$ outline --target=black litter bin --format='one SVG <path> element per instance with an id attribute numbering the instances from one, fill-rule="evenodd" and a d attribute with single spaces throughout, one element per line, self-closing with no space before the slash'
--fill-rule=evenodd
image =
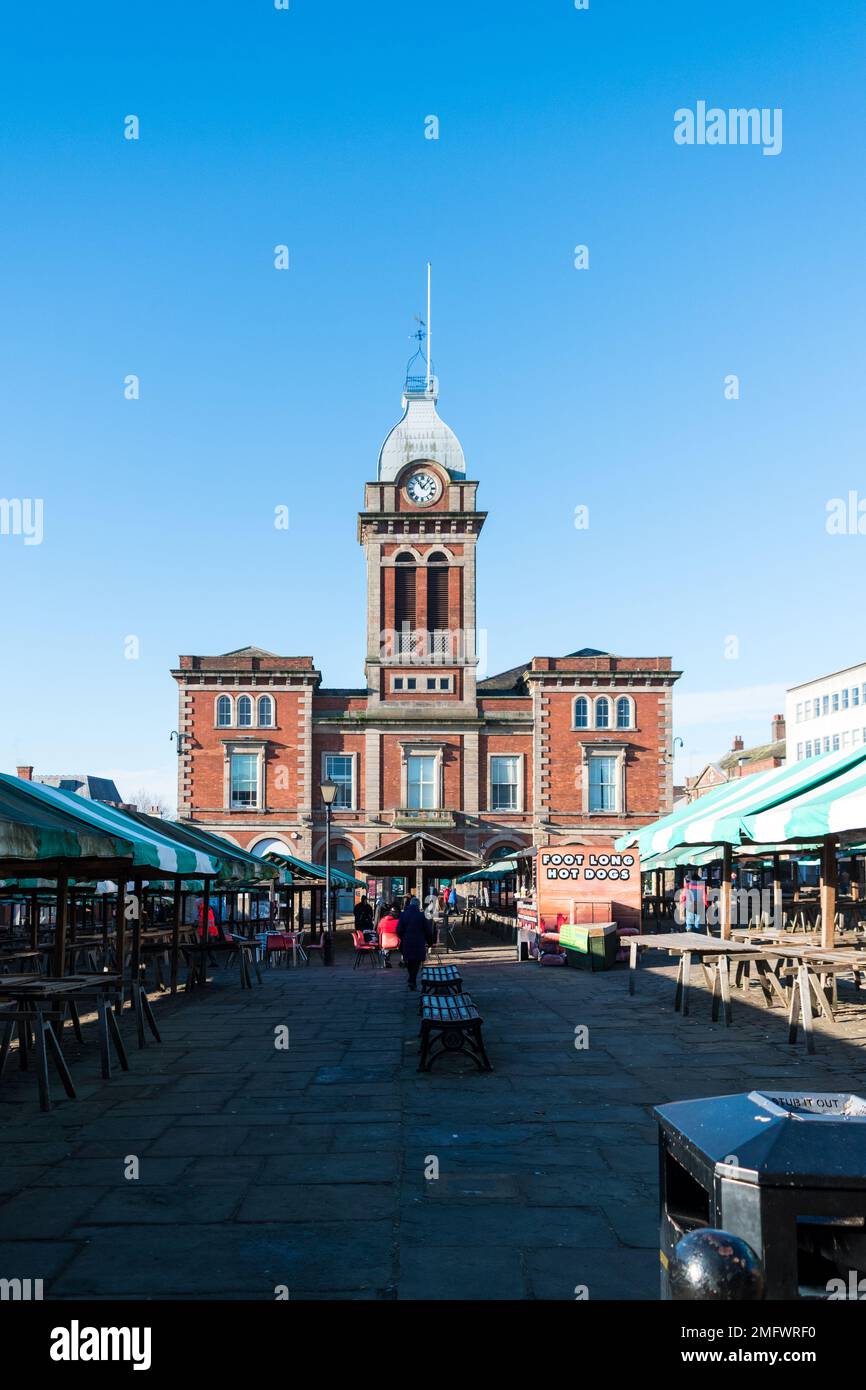
<path id="1" fill-rule="evenodd" d="M 856 1297 L 861 1279 L 866 1294 L 866 1100 L 848 1093 L 754 1092 L 678 1102 L 654 1110 L 659 1124 L 661 1224 L 660 1228 L 661 1298 L 671 1298 L 668 1269 L 674 1247 L 686 1233 L 705 1228 L 720 1229 L 744 1240 L 761 1261 L 767 1299 L 818 1299 Z"/>

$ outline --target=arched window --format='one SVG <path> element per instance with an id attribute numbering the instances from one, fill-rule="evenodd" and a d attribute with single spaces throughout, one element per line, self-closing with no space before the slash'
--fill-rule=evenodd
<path id="1" fill-rule="evenodd" d="M 610 727 L 610 700 L 605 696 L 601 696 L 597 698 L 595 705 L 595 727 L 598 729 L 606 729 Z"/>
<path id="2" fill-rule="evenodd" d="M 237 723 L 239 727 L 250 727 L 252 724 L 252 699 L 245 695 L 240 697 L 237 702 Z"/>
<path id="3" fill-rule="evenodd" d="M 416 626 L 416 578 L 415 557 L 409 552 L 401 552 L 395 558 L 395 625 L 397 636 L 397 655 L 410 655 L 414 645 L 414 633 Z"/>
<path id="4" fill-rule="evenodd" d="M 632 706 L 630 698 L 626 696 L 620 696 L 616 702 L 616 725 L 617 729 L 628 729 L 632 727 Z"/>
<path id="5" fill-rule="evenodd" d="M 589 702 L 587 698 L 581 696 L 576 699 L 574 705 L 574 728 L 579 729 L 584 729 L 589 727 Z"/>
<path id="6" fill-rule="evenodd" d="M 273 699 L 268 695 L 261 695 L 258 700 L 258 723 L 260 727 L 272 727 L 274 723 L 273 706 Z"/>
<path id="7" fill-rule="evenodd" d="M 216 723 L 218 727 L 227 727 L 231 726 L 232 720 L 232 705 L 231 698 L 227 695 L 221 695 L 216 702 Z"/>
<path id="8" fill-rule="evenodd" d="M 431 635 L 431 654 L 445 657 L 449 655 L 447 643 L 447 631 L 449 627 L 449 575 L 448 558 L 442 551 L 435 551 L 427 557 L 427 627 Z"/>

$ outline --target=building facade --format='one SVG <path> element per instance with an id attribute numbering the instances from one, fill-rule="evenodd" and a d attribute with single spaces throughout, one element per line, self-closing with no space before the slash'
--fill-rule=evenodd
<path id="1" fill-rule="evenodd" d="M 799 761 L 829 751 L 859 747 L 866 743 L 866 663 L 862 663 L 790 688 L 786 695 L 786 713 L 788 732 L 788 755 L 790 761 Z"/>
<path id="2" fill-rule="evenodd" d="M 686 801 L 693 801 L 727 783 L 742 777 L 768 771 L 783 765 L 786 760 L 786 721 L 780 713 L 771 717 L 770 742 L 746 748 L 742 736 L 736 735 L 733 740 L 731 750 L 717 761 L 707 764 L 696 777 L 686 779 L 685 794 Z"/>
<path id="3" fill-rule="evenodd" d="M 437 383 L 407 377 L 402 417 L 381 446 L 375 480 L 365 483 L 357 534 L 366 558 L 366 654 L 363 687 L 341 690 L 325 686 L 312 656 L 280 656 L 251 646 L 221 655 L 183 655 L 173 673 L 179 692 L 179 813 L 260 854 L 274 843 L 307 860 L 323 858 L 324 816 L 319 784 L 327 777 L 338 784 L 332 832 L 335 860 L 341 867 L 418 829 L 486 858 L 522 846 L 615 836 L 666 813 L 672 804 L 671 699 L 676 673 L 669 657 L 620 657 L 588 647 L 560 657 L 537 656 L 497 676 L 478 679 L 475 556 L 485 520 L 459 441 L 437 413 Z"/>

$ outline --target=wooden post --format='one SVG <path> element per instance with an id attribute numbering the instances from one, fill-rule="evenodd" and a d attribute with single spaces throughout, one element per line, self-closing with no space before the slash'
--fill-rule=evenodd
<path id="1" fill-rule="evenodd" d="M 66 953 L 66 940 L 68 897 L 68 875 L 64 870 L 57 875 L 56 889 L 55 937 L 54 946 L 54 977 L 61 977 L 65 975 Z"/>
<path id="2" fill-rule="evenodd" d="M 118 878 L 116 902 L 116 923 L 115 938 L 116 966 L 120 979 L 120 984 L 117 1002 L 115 1007 L 118 1014 L 122 1012 L 123 1002 L 125 953 L 126 945 L 126 925 L 125 910 L 126 880 Z"/>
<path id="3" fill-rule="evenodd" d="M 828 835 L 823 840 L 822 849 L 820 887 L 821 933 L 822 950 L 832 948 L 835 940 L 835 926 L 838 867 L 836 855 L 836 836 Z"/>
<path id="4" fill-rule="evenodd" d="M 30 948 L 35 951 L 38 947 L 39 911 L 38 890 L 34 889 L 30 895 Z"/>
<path id="5" fill-rule="evenodd" d="M 206 875 L 203 880 L 202 938 L 200 955 L 201 969 L 199 981 L 202 986 L 206 986 L 207 966 L 207 949 L 209 938 L 208 932 L 209 926 L 210 888 L 210 878 Z"/>
<path id="6" fill-rule="evenodd" d="M 173 916 L 170 961 L 170 993 L 176 996 L 177 990 L 179 951 L 179 939 L 182 916 L 182 892 L 180 879 L 176 878 L 174 884 Z"/>
<path id="7" fill-rule="evenodd" d="M 783 901 L 781 875 L 781 862 L 779 853 L 774 853 L 772 857 L 773 897 L 773 926 L 781 929 L 783 914 Z"/>
<path id="8" fill-rule="evenodd" d="M 141 877 L 135 877 L 133 881 L 133 894 L 136 901 L 136 910 L 133 918 L 131 964 L 131 982 L 135 985 L 140 983 L 141 934 L 143 910 L 143 882 Z"/>
<path id="9" fill-rule="evenodd" d="M 722 939 L 730 939 L 732 923 L 731 919 L 732 891 L 731 877 L 732 871 L 732 848 L 730 844 L 723 844 L 721 885 L 719 901 L 720 909 L 720 931 Z"/>
<path id="10" fill-rule="evenodd" d="M 109 924 L 109 909 L 108 896 L 107 892 L 102 894 L 101 901 L 102 952 L 103 954 L 103 966 L 107 968 Z"/>
<path id="11" fill-rule="evenodd" d="M 859 902 L 860 896 L 860 865 L 863 861 L 863 855 L 851 855 L 851 896 L 854 902 Z"/>

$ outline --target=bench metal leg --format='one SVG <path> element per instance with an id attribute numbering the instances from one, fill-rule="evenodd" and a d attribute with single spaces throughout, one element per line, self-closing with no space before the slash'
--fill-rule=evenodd
<path id="1" fill-rule="evenodd" d="M 106 999 L 103 1004 L 103 1009 L 107 1025 L 108 1035 L 115 1048 L 122 1070 L 129 1071 L 129 1064 L 118 1023 L 109 1003 Z"/>
<path id="2" fill-rule="evenodd" d="M 68 1067 L 51 1023 L 48 1019 L 40 1018 L 37 1028 L 37 1048 L 40 1103 L 42 1110 L 52 1109 L 48 1081 L 48 1058 L 49 1052 L 60 1076 L 61 1081 L 68 1097 L 72 1099 L 76 1099 L 76 1093 Z"/>

